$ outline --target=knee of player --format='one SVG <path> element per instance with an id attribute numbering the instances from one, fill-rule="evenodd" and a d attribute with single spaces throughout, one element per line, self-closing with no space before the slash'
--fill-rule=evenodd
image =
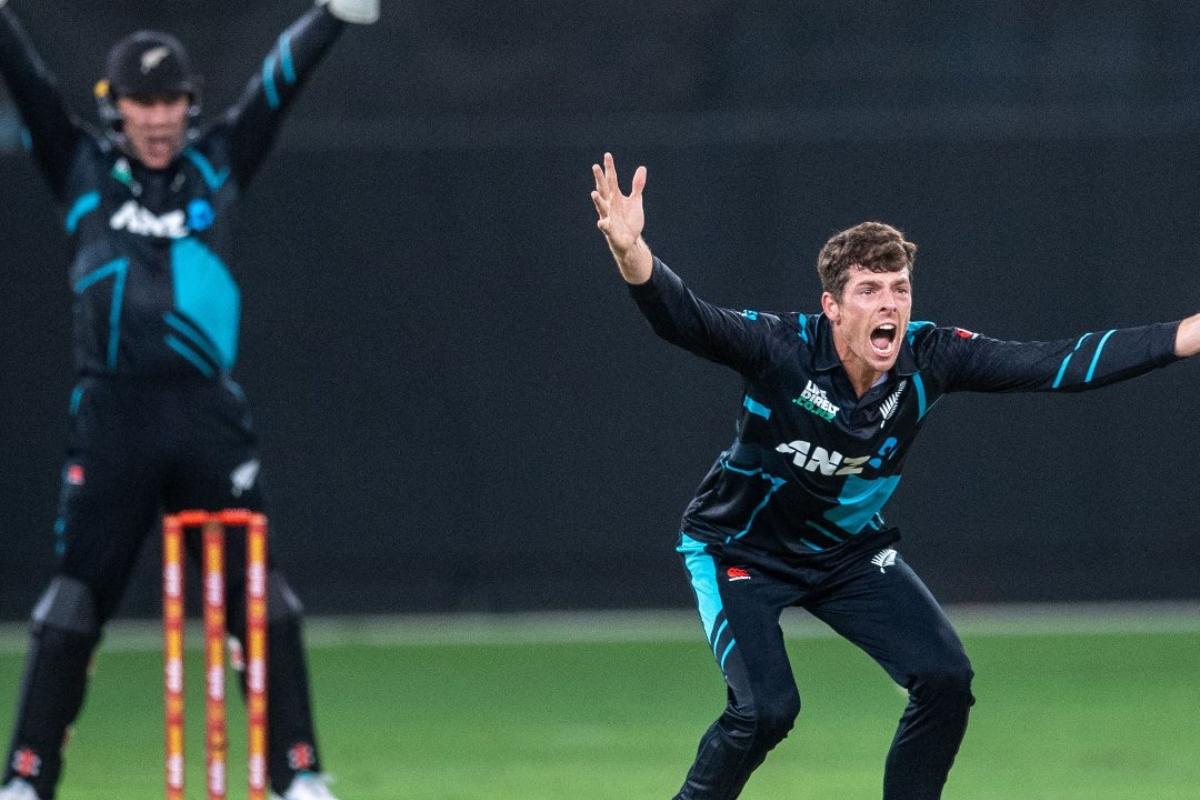
<path id="1" fill-rule="evenodd" d="M 961 658 L 949 659 L 925 669 L 918 676 L 914 685 L 914 692 L 919 695 L 932 695 L 942 697 L 954 697 L 963 698 L 969 705 L 975 701 L 970 691 L 974 673 L 968 660 L 963 655 Z"/>
<path id="2" fill-rule="evenodd" d="M 93 588 L 83 581 L 65 574 L 60 574 L 54 578 L 40 598 L 31 614 L 31 625 L 34 632 L 39 633 L 45 630 L 54 630 L 89 639 L 98 639 L 106 616 L 103 609 L 99 607 Z"/>
<path id="3" fill-rule="evenodd" d="M 799 696 L 795 692 L 765 699 L 754 703 L 750 715 L 752 719 L 756 737 L 773 745 L 785 738 L 793 727 L 801 708 Z"/>

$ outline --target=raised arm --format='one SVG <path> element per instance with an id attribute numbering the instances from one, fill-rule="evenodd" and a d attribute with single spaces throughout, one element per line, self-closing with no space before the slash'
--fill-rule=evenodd
<path id="1" fill-rule="evenodd" d="M 230 132 L 230 154 L 234 177 L 242 187 L 249 183 L 274 141 L 282 119 L 307 78 L 326 53 L 348 22 L 368 24 L 378 19 L 379 7 L 378 0 L 323 0 L 282 33 L 266 57 L 261 68 L 250 80 L 240 100 L 226 112 L 225 122 Z"/>
<path id="2" fill-rule="evenodd" d="M 35 50 L 27 34 L 6 0 L 0 0 L 0 69 L 31 137 L 34 156 L 46 177 L 56 198 L 63 201 L 69 171 L 83 132 L 78 121 L 66 108 L 56 81 Z"/>
<path id="3" fill-rule="evenodd" d="M 771 332 L 784 323 L 776 315 L 741 312 L 715 305 L 698 297 L 661 261 L 654 257 L 641 235 L 644 224 L 642 194 L 646 181 L 646 167 L 638 167 L 634 174 L 630 196 L 619 191 L 615 165 L 611 154 L 605 153 L 604 166 L 592 165 L 595 188 L 590 194 L 599 217 L 597 226 L 604 234 L 619 270 L 639 308 L 659 336 L 700 356 L 731 367 L 748 376 L 760 374 L 769 365 Z"/>

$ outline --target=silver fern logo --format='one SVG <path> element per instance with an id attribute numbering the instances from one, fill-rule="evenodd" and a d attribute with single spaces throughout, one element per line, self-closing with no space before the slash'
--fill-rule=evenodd
<path id="1" fill-rule="evenodd" d="M 148 74 L 159 66 L 170 54 L 170 49 L 165 46 L 160 46 L 145 51 L 141 56 L 141 70 L 142 74 Z"/>
<path id="2" fill-rule="evenodd" d="M 894 565 L 898 554 L 896 550 L 892 548 L 886 548 L 875 555 L 871 560 L 872 564 L 879 567 L 881 573 L 885 573 L 886 568 Z"/>
<path id="3" fill-rule="evenodd" d="M 230 475 L 232 493 L 234 497 L 241 497 L 243 493 L 252 489 L 256 481 L 260 468 L 260 462 L 255 458 L 237 467 Z"/>
<path id="4" fill-rule="evenodd" d="M 907 380 L 901 382 L 897 389 L 880 405 L 880 413 L 882 418 L 881 429 L 897 410 L 902 395 L 907 385 Z"/>

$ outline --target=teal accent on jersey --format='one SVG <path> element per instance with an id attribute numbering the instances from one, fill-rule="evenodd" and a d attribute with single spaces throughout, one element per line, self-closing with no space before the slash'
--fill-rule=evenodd
<path id="1" fill-rule="evenodd" d="M 172 349 L 188 361 L 207 377 L 211 378 L 215 376 L 215 372 L 209 364 L 205 362 L 203 358 L 180 339 L 171 334 L 165 335 L 165 343 Z"/>
<path id="2" fill-rule="evenodd" d="M 844 530 L 852 534 L 858 534 L 882 508 L 894 492 L 900 481 L 900 475 L 871 479 L 864 479 L 856 475 L 848 477 L 838 498 L 839 505 L 825 512 L 825 518 Z"/>
<path id="3" fill-rule="evenodd" d="M 748 395 L 744 397 L 744 406 L 750 413 L 769 420 L 772 412 L 768 407 L 754 400 Z"/>
<path id="4" fill-rule="evenodd" d="M 697 601 L 699 613 L 706 636 L 712 641 L 716 619 L 723 609 L 723 604 L 718 589 L 715 559 L 705 552 L 705 544 L 682 533 L 681 540 L 676 550 L 683 555 Z"/>
<path id="5" fill-rule="evenodd" d="M 98 282 L 110 276 L 114 277 L 109 318 L 109 335 L 107 351 L 107 366 L 111 371 L 116 369 L 119 348 L 121 315 L 124 291 L 128 272 L 128 259 L 122 258 L 103 265 L 79 280 L 74 287 L 74 292 L 79 295 Z"/>
<path id="6" fill-rule="evenodd" d="M 723 672 L 725 668 L 725 663 L 729 655 L 736 643 L 736 639 L 731 639 L 728 645 L 721 656 L 718 664 Z"/>
<path id="7" fill-rule="evenodd" d="M 72 391 L 69 406 L 69 413 L 73 416 L 77 414 L 79 410 L 85 391 L 82 385 L 76 385 Z"/>
<path id="8" fill-rule="evenodd" d="M 809 336 L 807 330 L 807 325 L 808 319 L 807 315 L 802 313 L 798 315 L 798 327 L 799 329 L 798 334 L 802 341 L 807 342 L 809 341 Z"/>
<path id="9" fill-rule="evenodd" d="M 1072 352 L 1067 355 L 1063 360 L 1051 388 L 1057 390 L 1060 386 L 1067 370 L 1069 364 L 1074 353 L 1078 351 L 1086 339 L 1090 337 L 1093 333 L 1089 332 L 1081 336 Z"/>
<path id="10" fill-rule="evenodd" d="M 222 360 L 220 355 L 198 329 L 185 320 L 172 313 L 167 313 L 164 317 L 164 321 L 177 332 L 183 335 L 189 342 L 193 346 L 206 356 L 215 364 L 221 364 Z"/>
<path id="11" fill-rule="evenodd" d="M 272 110 L 277 110 L 281 107 L 281 103 L 277 87 L 275 82 L 274 71 L 277 59 L 275 53 L 271 52 L 265 59 L 263 64 L 262 79 L 262 83 L 268 104 Z"/>
<path id="12" fill-rule="evenodd" d="M 1108 340 L 1116 331 L 1110 329 L 1103 337 L 1098 344 L 1085 379 L 1085 383 L 1090 383 L 1093 379 L 1096 368 L 1102 352 Z"/>
<path id="13" fill-rule="evenodd" d="M 192 321 L 215 346 L 219 354 L 218 365 L 226 370 L 231 369 L 236 361 L 240 312 L 240 292 L 230 273 L 220 258 L 196 239 L 190 237 L 173 242 L 171 249 L 171 262 L 175 307 L 180 315 Z"/>
<path id="14" fill-rule="evenodd" d="M 726 461 L 722 461 L 721 465 L 724 469 L 747 476 L 753 476 L 758 475 L 771 483 L 771 487 L 757 506 L 752 510 L 746 525 L 742 530 L 731 536 L 727 537 L 726 541 L 730 541 L 744 537 L 751 529 L 757 516 L 768 504 L 776 492 L 785 484 L 787 480 L 765 473 L 760 467 L 753 470 L 746 470 L 732 466 Z"/>
<path id="15" fill-rule="evenodd" d="M 230 168 L 226 167 L 218 173 L 209 160 L 201 153 L 193 148 L 188 148 L 183 151 L 183 155 L 195 165 L 210 189 L 215 192 L 221 189 L 231 174 Z"/>
<path id="16" fill-rule="evenodd" d="M 912 376 L 912 380 L 918 402 L 918 419 L 922 419 L 926 414 L 928 410 L 926 393 L 922 378 L 919 372 L 915 372 Z"/>
<path id="17" fill-rule="evenodd" d="M 74 234 L 82 218 L 100 207 L 101 201 L 100 193 L 96 190 L 81 195 L 72 206 L 66 218 L 65 225 L 67 232 Z"/>
<path id="18" fill-rule="evenodd" d="M 915 334 L 924 327 L 935 327 L 935 323 L 930 321 L 910 321 L 906 330 L 907 337 L 910 347 L 915 343 Z"/>
<path id="19" fill-rule="evenodd" d="M 297 77 L 294 66 L 291 49 L 291 38 L 288 31 L 284 31 L 279 38 L 278 47 L 282 74 L 286 82 L 290 85 L 295 85 L 297 81 Z"/>

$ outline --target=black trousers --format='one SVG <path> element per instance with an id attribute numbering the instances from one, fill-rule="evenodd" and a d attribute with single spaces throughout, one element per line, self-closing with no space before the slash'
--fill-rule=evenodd
<path id="1" fill-rule="evenodd" d="M 749 777 L 773 747 L 785 738 L 800 710 L 800 699 L 778 622 L 783 608 L 802 606 L 875 659 L 899 685 L 908 690 L 909 700 L 886 760 L 883 791 L 884 800 L 937 800 L 966 729 L 969 708 L 975 702 L 969 689 L 973 673 L 959 638 L 930 592 L 891 546 L 899 536 L 893 528 L 809 559 L 785 561 L 776 556 L 729 544 L 705 544 L 682 534 L 679 547 L 694 590 L 704 628 L 728 687 L 728 707 L 702 737 L 697 757 L 676 800 L 720 800 L 737 797 Z"/>
<path id="2" fill-rule="evenodd" d="M 257 443 L 244 397 L 234 382 L 199 379 L 155 380 L 97 377 L 83 379 L 72 395 L 70 429 L 56 529 L 59 566 L 55 581 L 70 583 L 71 591 L 59 591 L 57 600 L 71 593 L 76 598 L 72 610 L 49 611 L 49 618 L 40 622 L 36 614 L 4 781 L 18 775 L 32 783 L 41 798 L 52 798 L 61 773 L 65 735 L 82 706 L 89 662 L 106 623 L 117 609 L 147 536 L 157 531 L 160 512 L 194 509 L 214 510 L 233 507 L 264 511 L 265 501 L 258 476 Z M 279 573 L 272 568 L 268 675 L 271 784 L 281 793 L 298 770 L 319 770 L 300 626 L 299 605 Z M 230 633 L 240 641 L 245 634 L 245 533 L 232 528 L 227 535 L 227 619 Z M 189 532 L 187 546 L 192 561 L 199 561 L 199 537 Z M 159 686 L 145 686 L 145 692 L 161 691 Z"/>

